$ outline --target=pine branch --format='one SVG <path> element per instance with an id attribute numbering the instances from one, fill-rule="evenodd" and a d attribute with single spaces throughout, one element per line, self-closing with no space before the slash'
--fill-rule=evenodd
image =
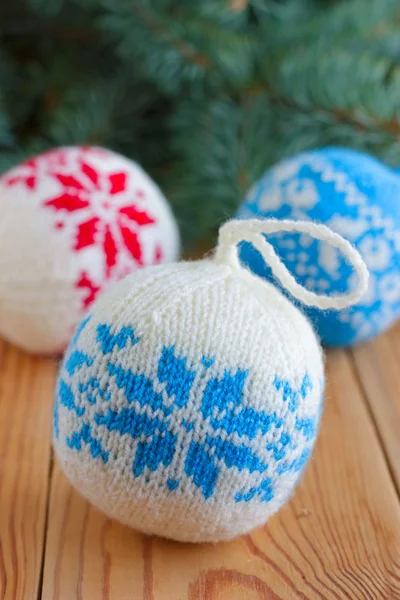
<path id="1" fill-rule="evenodd" d="M 305 108 L 288 102 L 284 103 L 274 100 L 264 91 L 252 91 L 243 95 L 238 104 L 228 100 L 216 100 L 210 103 L 184 104 L 176 114 L 172 122 L 175 163 L 171 173 L 165 183 L 169 197 L 184 227 L 183 234 L 185 242 L 195 244 L 216 235 L 218 225 L 233 215 L 249 189 L 263 175 L 264 171 L 282 158 L 304 150 L 327 145 L 349 146 L 365 150 L 379 156 L 389 164 L 400 165 L 400 141 L 397 136 L 370 123 L 368 127 L 360 128 L 358 123 L 325 109 Z M 190 144 L 186 141 L 190 130 Z"/>
<path id="2" fill-rule="evenodd" d="M 53 145 L 89 143 L 103 144 L 140 161 L 166 189 L 181 223 L 184 238 L 193 242 L 213 236 L 220 222 L 232 215 L 249 187 L 276 161 L 289 154 L 328 144 L 345 145 L 372 152 L 390 164 L 400 164 L 400 12 L 397 0 L 203 0 L 197 3 L 178 0 L 16 0 L 0 3 L 0 170 Z"/>
<path id="3" fill-rule="evenodd" d="M 252 73 L 253 51 L 251 39 L 246 29 L 246 16 L 236 15 L 228 10 L 225 3 L 205 1 L 195 7 L 181 2 L 160 0 L 156 2 L 143 0 L 133 3 L 121 0 L 117 5 L 109 0 L 104 0 L 105 15 L 98 20 L 102 31 L 113 36 L 119 53 L 123 60 L 135 59 L 142 67 L 142 75 L 152 80 L 166 93 L 181 96 L 184 91 L 189 89 L 197 94 L 203 93 L 208 86 L 236 85 L 248 80 Z"/>
<path id="4" fill-rule="evenodd" d="M 13 137 L 9 125 L 9 121 L 6 115 L 2 109 L 1 100 L 0 98 L 0 148 L 6 148 L 10 147 L 13 141 Z"/>
<path id="5" fill-rule="evenodd" d="M 200 68 L 200 69 L 205 71 L 210 68 L 211 64 L 209 58 L 187 41 L 183 39 L 178 39 L 174 36 L 172 31 L 161 20 L 157 20 L 154 14 L 147 10 L 142 4 L 137 3 L 132 5 L 132 10 L 148 27 L 152 32 L 154 34 L 164 40 L 172 46 L 181 57 L 185 61 L 191 62 Z"/>

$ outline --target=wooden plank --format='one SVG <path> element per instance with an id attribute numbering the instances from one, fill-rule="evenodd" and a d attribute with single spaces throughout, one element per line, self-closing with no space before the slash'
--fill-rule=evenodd
<path id="1" fill-rule="evenodd" d="M 42 598 L 58 600 L 111 600 L 145 598 L 143 579 L 144 574 L 142 536 L 133 531 L 110 520 L 87 502 L 72 488 L 57 465 L 55 465 L 52 482 L 49 523 L 46 548 Z"/>
<path id="2" fill-rule="evenodd" d="M 54 379 L 56 366 L 53 360 L 32 357 L 13 348 L 0 341 L 0 600 L 14 600 L 37 599 L 40 585 L 44 541 L 47 492 L 49 485 L 51 413 Z"/>
<path id="3" fill-rule="evenodd" d="M 147 537 L 110 521 L 77 495 L 56 467 L 53 480 L 45 563 L 43 599 L 182 600 L 294 600 L 298 599 L 357 600 L 379 599 L 395 600 L 400 598 L 400 510 L 399 501 L 371 420 L 358 386 L 352 362 L 343 351 L 329 354 L 327 368 L 329 382 L 324 418 L 314 457 L 293 499 L 267 525 L 236 541 L 214 545 L 188 545 Z"/>
<path id="4" fill-rule="evenodd" d="M 361 383 L 382 440 L 399 493 L 400 491 L 400 322 L 387 333 L 377 338 L 373 342 L 367 343 L 355 348 L 352 352 Z"/>

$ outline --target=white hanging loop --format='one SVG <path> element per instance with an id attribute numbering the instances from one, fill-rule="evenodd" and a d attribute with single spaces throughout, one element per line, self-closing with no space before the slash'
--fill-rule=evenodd
<path id="1" fill-rule="evenodd" d="M 251 219 L 253 220 L 230 220 L 219 229 L 219 239 L 215 257 L 215 261 L 230 265 L 235 268 L 245 268 L 240 262 L 238 254 L 238 243 L 245 241 L 251 242 L 259 251 L 277 279 L 288 292 L 304 304 L 322 309 L 331 309 L 340 310 L 358 302 L 368 289 L 369 272 L 359 252 L 345 239 L 324 225 L 306 221 L 280 220 L 271 219 L 261 220 Z M 300 285 L 286 267 L 276 253 L 273 247 L 265 238 L 263 234 L 270 234 L 279 232 L 295 232 L 307 234 L 314 238 L 326 242 L 340 250 L 354 268 L 358 276 L 358 285 L 355 290 L 344 295 L 336 296 L 320 295 Z"/>

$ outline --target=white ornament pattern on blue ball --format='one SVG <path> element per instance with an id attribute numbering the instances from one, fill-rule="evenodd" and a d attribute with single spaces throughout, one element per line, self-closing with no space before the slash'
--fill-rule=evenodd
<path id="1" fill-rule="evenodd" d="M 348 149 L 336 148 L 325 148 L 304 153 L 283 161 L 269 171 L 250 191 L 238 214 L 238 218 L 268 218 L 310 220 L 321 222 L 347 239 L 358 249 L 370 271 L 369 289 L 358 305 L 338 312 L 322 312 L 314 307 L 306 310 L 323 342 L 332 345 L 346 345 L 360 342 L 373 337 L 391 325 L 400 313 L 400 175 L 368 155 Z M 300 283 L 318 293 L 335 294 L 356 287 L 355 275 L 337 249 L 306 235 L 285 233 L 268 237 L 283 261 Z M 241 258 L 259 275 L 273 279 L 271 272 L 258 254 L 246 243 L 241 252 Z"/>

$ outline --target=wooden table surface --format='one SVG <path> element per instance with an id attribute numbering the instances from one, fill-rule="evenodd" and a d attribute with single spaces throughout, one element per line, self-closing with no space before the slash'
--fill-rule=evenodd
<path id="1" fill-rule="evenodd" d="M 51 406 L 57 366 L 56 361 L 29 356 L 6 344 L 0 346 L 0 599 L 166 600 L 349 599 L 400 599 L 400 324 L 387 334 L 352 351 L 331 351 L 327 357 L 327 384 L 325 408 L 320 434 L 313 457 L 293 498 L 268 524 L 233 542 L 214 545 L 187 545 L 147 537 L 110 520 L 86 502 L 69 484 L 52 458 L 51 443 Z"/>

